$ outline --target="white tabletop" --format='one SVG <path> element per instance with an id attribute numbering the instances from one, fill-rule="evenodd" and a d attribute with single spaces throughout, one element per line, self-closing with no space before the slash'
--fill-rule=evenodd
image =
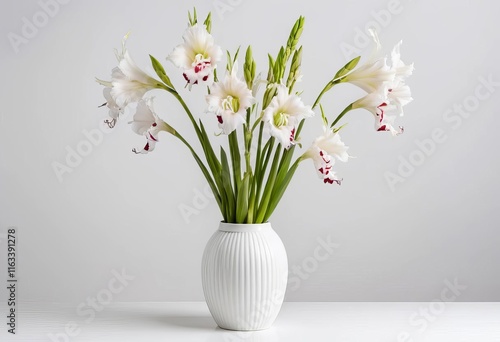
<path id="1" fill-rule="evenodd" d="M 252 342 L 257 341 L 272 342 L 276 341 L 297 342 L 311 341 L 346 342 L 412 342 L 422 341 L 429 342 L 500 342 L 500 303 L 331 303 L 285 303 L 273 327 L 269 330 L 245 333 L 223 330 L 217 327 L 210 315 L 206 303 L 111 303 L 98 311 L 85 309 L 77 314 L 78 304 L 64 304 L 20 303 L 18 307 L 16 336 L 7 333 L 8 326 L 1 324 L 0 341 L 82 341 L 89 342 L 112 341 L 139 341 L 143 342 L 168 341 Z M 2 307 L 2 317 L 6 309 Z"/>

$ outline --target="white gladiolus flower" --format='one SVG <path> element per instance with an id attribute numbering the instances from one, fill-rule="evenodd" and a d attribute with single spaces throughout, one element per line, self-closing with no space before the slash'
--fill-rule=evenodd
<path id="1" fill-rule="evenodd" d="M 342 141 L 338 133 L 334 133 L 332 130 L 325 128 L 324 134 L 316 139 L 304 155 L 305 158 L 311 158 L 318 175 L 323 181 L 325 183 L 331 184 L 336 183 L 340 185 L 341 181 L 332 170 L 333 166 L 335 162 L 335 158 L 343 162 L 347 162 L 349 156 L 347 152 L 348 149 Z"/>
<path id="2" fill-rule="evenodd" d="M 102 106 L 106 106 L 109 110 L 109 115 L 110 119 L 105 120 L 105 123 L 110 127 L 108 128 L 113 128 L 115 125 L 120 115 L 122 115 L 124 111 L 124 108 L 119 106 L 118 105 L 115 101 L 111 94 L 112 87 L 107 87 L 103 89 L 103 94 L 106 101 Z"/>
<path id="3" fill-rule="evenodd" d="M 398 114 L 402 116 L 404 114 L 403 107 L 412 101 L 411 92 L 410 88 L 403 82 L 408 76 L 412 75 L 414 68 L 413 64 L 405 65 L 401 60 L 400 51 L 400 47 L 402 43 L 401 40 L 393 49 L 391 55 L 392 70 L 395 72 L 395 78 L 393 82 L 389 86 L 388 91 L 388 95 L 389 103 L 395 107 Z"/>
<path id="4" fill-rule="evenodd" d="M 237 68 L 235 64 L 232 72 L 227 74 L 223 82 L 217 82 L 212 86 L 210 95 L 206 95 L 206 100 L 209 106 L 208 111 L 214 113 L 217 117 L 218 123 L 224 134 L 229 134 L 245 122 L 245 117 L 246 111 L 255 101 L 251 91 L 247 87 L 246 83 L 239 79 L 236 75 Z"/>
<path id="5" fill-rule="evenodd" d="M 211 82 L 213 78 L 213 71 L 216 67 L 216 65 L 222 58 L 223 53 L 221 48 L 214 44 L 214 40 L 212 36 L 207 30 L 205 26 L 196 24 L 187 29 L 183 36 L 184 44 L 177 46 L 167 59 L 173 62 L 174 65 L 183 71 L 183 75 L 189 86 L 203 82 Z"/>
<path id="6" fill-rule="evenodd" d="M 113 106 L 122 110 L 130 103 L 137 102 L 142 99 L 147 91 L 157 88 L 161 88 L 160 83 L 156 80 L 148 75 L 137 66 L 130 56 L 126 48 L 127 34 L 122 41 L 122 50 L 119 52 L 115 50 L 115 52 L 119 65 L 112 70 L 111 81 L 105 81 L 97 79 L 98 83 L 110 88 L 109 95 L 105 93 L 106 100 Z M 110 113 L 111 119 L 108 123 L 111 128 L 115 124 L 117 117 L 114 117 L 115 113 Z"/>
<path id="7" fill-rule="evenodd" d="M 278 88 L 277 95 L 273 97 L 269 106 L 265 109 L 262 119 L 270 135 L 275 137 L 284 148 L 288 148 L 295 143 L 295 133 L 296 127 L 302 119 L 314 116 L 314 113 L 310 106 L 305 106 L 301 99 L 296 95 L 292 95 L 288 94 L 288 90 L 284 85 L 279 85 Z"/>
<path id="8" fill-rule="evenodd" d="M 388 98 L 388 90 L 386 86 L 383 86 L 359 99 L 352 104 L 352 108 L 355 109 L 363 108 L 369 111 L 376 116 L 380 111 L 379 107 L 383 106 L 387 106 Z"/>
<path id="9" fill-rule="evenodd" d="M 133 117 L 133 121 L 131 121 L 132 129 L 137 134 L 146 136 L 147 142 L 143 149 L 139 151 L 134 148 L 133 152 L 137 154 L 146 154 L 153 151 L 158 140 L 158 136 L 160 131 L 172 132 L 172 128 L 157 116 L 152 109 L 152 100 L 148 99 L 147 101 L 143 100 L 140 101 L 137 106 L 136 112 Z"/>
<path id="10" fill-rule="evenodd" d="M 374 41 L 375 45 L 372 55 L 365 64 L 358 67 L 347 75 L 343 80 L 343 82 L 349 82 L 359 87 L 369 93 L 375 92 L 375 91 L 388 82 L 394 81 L 395 76 L 395 72 L 387 63 L 387 58 L 383 57 L 383 58 L 378 57 L 381 47 L 380 42 L 376 33 L 374 30 L 368 30 Z"/>
<path id="11" fill-rule="evenodd" d="M 352 108 L 356 109 L 360 108 L 365 109 L 373 114 L 375 119 L 375 129 L 378 131 L 390 131 L 394 135 L 398 135 L 404 132 L 404 128 L 400 126 L 399 129 L 394 128 L 393 123 L 396 117 L 386 114 L 389 112 L 394 110 L 398 107 L 390 104 L 388 96 L 389 92 L 386 87 L 382 87 L 374 92 L 370 93 L 353 103 Z"/>
<path id="12" fill-rule="evenodd" d="M 393 81 L 396 73 L 387 65 L 387 58 L 383 58 L 372 62 L 368 62 L 349 73 L 343 81 L 351 83 L 359 87 L 369 93 L 374 92 L 384 84 Z"/>
<path id="13" fill-rule="evenodd" d="M 391 53 L 391 60 L 392 68 L 395 74 L 396 81 L 401 81 L 413 74 L 414 67 L 413 63 L 408 65 L 406 65 L 401 61 L 400 48 L 402 44 L 402 40 L 399 43 L 395 45 Z"/>
<path id="14" fill-rule="evenodd" d="M 376 121 L 375 122 L 375 129 L 378 131 L 389 131 L 394 136 L 401 135 L 404 131 L 404 127 L 400 126 L 396 129 L 394 125 L 394 123 L 396 116 L 386 114 L 383 109 L 380 115 Z"/>
<path id="15" fill-rule="evenodd" d="M 112 89 L 111 93 L 117 104 L 124 107 L 129 103 L 136 102 L 142 99 L 146 92 L 159 87 L 159 82 L 142 71 L 135 63 L 130 56 L 127 50 L 125 50 L 122 58 L 119 62 L 118 67 L 114 68 L 112 72 Z"/>
<path id="16" fill-rule="evenodd" d="M 402 116 L 404 114 L 403 107 L 409 103 L 413 100 L 409 86 L 405 84 L 401 81 L 396 81 L 391 87 L 388 91 L 387 97 L 391 105 L 395 107 L 397 114 Z"/>
<path id="17" fill-rule="evenodd" d="M 371 112 L 375 118 L 375 129 L 378 131 L 389 131 L 394 135 L 398 135 L 404 132 L 404 128 L 400 126 L 396 128 L 394 125 L 395 115 L 404 115 L 403 107 L 413 100 L 409 86 L 404 83 L 404 79 L 412 74 L 413 70 L 413 64 L 409 65 L 405 65 L 401 60 L 400 55 L 400 49 L 401 41 L 394 48 L 391 55 L 392 63 L 391 69 L 394 74 L 394 80 L 382 83 L 379 88 L 353 103 L 353 109 L 359 108 L 363 108 Z M 389 115 L 390 112 L 394 115 Z"/>

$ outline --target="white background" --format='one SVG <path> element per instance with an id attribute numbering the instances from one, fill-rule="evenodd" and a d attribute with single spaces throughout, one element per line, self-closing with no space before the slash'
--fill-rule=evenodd
<path id="1" fill-rule="evenodd" d="M 11 33 L 22 36 L 23 16 L 30 21 L 42 10 L 36 1 L 3 1 L 0 17 L 1 84 L 0 101 L 0 228 L 18 227 L 20 296 L 22 301 L 67 301 L 77 303 L 105 288 L 114 270 L 123 270 L 136 277 L 119 296 L 122 301 L 176 301 L 203 300 L 200 269 L 202 250 L 221 219 L 213 200 L 186 220 L 179 208 L 194 207 L 195 193 L 206 187 L 202 175 L 184 147 L 170 136 L 162 135 L 154 153 L 136 157 L 130 149 L 143 146 L 144 139 L 132 133 L 125 119 L 59 181 L 52 163 L 64 163 L 69 150 L 88 140 L 82 131 L 98 130 L 106 116 L 101 89 L 93 77 L 108 78 L 116 62 L 112 49 L 120 46 L 122 36 L 131 30 L 128 48 L 135 61 L 152 75 L 148 53 L 160 59 L 177 87 L 182 89 L 183 77 L 165 58 L 180 41 L 186 25 L 186 11 L 195 5 L 201 16 L 213 10 L 213 33 L 217 43 L 229 51 L 252 44 L 259 70 L 267 71 L 267 51 L 275 55 L 298 15 L 305 15 L 303 74 L 304 102 L 311 104 L 322 87 L 349 58 L 340 48 L 357 48 L 367 58 L 371 47 L 362 45 L 356 35 L 390 7 L 394 13 L 382 18 L 379 33 L 385 53 L 402 38 L 403 61 L 415 63 L 415 75 L 408 80 L 415 99 L 399 122 L 407 131 L 397 138 L 373 131 L 373 119 L 367 111 L 350 112 L 342 136 L 354 158 L 336 168 L 344 181 L 341 187 L 322 185 L 309 161 L 303 163 L 271 222 L 287 248 L 294 286 L 287 292 L 288 301 L 429 301 L 439 298 L 447 280 L 467 287 L 456 300 L 461 301 L 500 301 L 500 249 L 498 128 L 500 124 L 498 83 L 486 99 L 473 101 L 480 77 L 500 82 L 497 5 L 492 1 L 449 0 L 436 2 L 402 0 L 393 8 L 388 1 L 228 1 L 72 1 L 65 5 L 16 50 L 7 37 Z M 179 105 L 165 93 L 155 92 L 157 113 L 192 140 L 196 139 Z M 327 94 L 323 103 L 331 118 L 363 93 L 347 84 Z M 203 90 L 182 93 L 198 115 L 216 132 L 215 117 L 204 113 Z M 339 245 L 326 261 L 313 261 L 319 238 L 325 241 L 329 238 Z M 427 155 L 420 154 L 417 142 L 429 139 L 437 128 L 447 137 Z M 417 165 L 399 177 L 404 181 L 390 186 L 386 179 L 388 171 L 397 175 L 402 161 L 412 159 Z M 320 131 L 320 116 L 315 117 L 304 130 L 303 143 L 307 146 Z M 469 114 L 462 119 L 453 107 L 466 103 Z M 309 269 L 300 279 L 296 266 Z M 222 2 L 229 5 L 225 12 L 217 11 Z M 5 252 L 0 257 L 4 269 Z"/>

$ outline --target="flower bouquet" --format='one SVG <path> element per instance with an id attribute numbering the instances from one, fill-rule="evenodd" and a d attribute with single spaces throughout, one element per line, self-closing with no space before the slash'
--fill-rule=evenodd
<path id="1" fill-rule="evenodd" d="M 376 130 L 398 135 L 403 132 L 403 128 L 394 125 L 395 117 L 403 115 L 403 107 L 412 100 L 409 88 L 404 81 L 413 72 L 413 65 L 405 65 L 400 58 L 400 42 L 393 49 L 389 60 L 384 56 L 379 56 L 380 44 L 375 32 L 371 32 L 376 50 L 369 60 L 359 66 L 360 57 L 354 58 L 337 71 L 321 90 L 312 105 L 305 105 L 296 89 L 302 79 L 301 66 L 303 49 L 298 42 L 304 27 L 304 18 L 300 17 L 293 26 L 285 45 L 281 47 L 276 55 L 268 55 L 267 74 L 258 74 L 251 46 L 246 47 L 242 70 L 239 70 L 240 48 L 232 55 L 228 50 L 225 55 L 211 35 L 211 14 L 201 23 L 195 10 L 188 17 L 188 25 L 182 41 L 166 59 L 181 70 L 176 79 L 182 78 L 186 89 L 175 87 L 160 61 L 149 55 L 156 77 L 149 76 L 135 64 L 126 48 L 127 35 L 123 40 L 121 51 L 116 51 L 118 66 L 113 69 L 110 81 L 97 80 L 104 88 L 105 105 L 109 110 L 109 118 L 105 122 L 112 128 L 130 104 L 137 103 L 131 126 L 134 132 L 145 137 L 147 143 L 141 148 L 132 150 L 138 154 L 147 154 L 155 149 L 161 132 L 166 132 L 181 141 L 193 156 L 214 195 L 223 219 L 219 229 L 209 242 L 203 258 L 203 281 L 205 296 L 212 314 L 219 325 L 224 328 L 241 330 L 254 330 L 268 327 L 277 315 L 286 286 L 287 265 L 285 252 L 282 243 L 267 222 L 278 205 L 300 164 L 310 159 L 319 178 L 326 184 L 340 184 L 341 180 L 334 171 L 335 161 L 348 162 L 348 148 L 341 139 L 342 121 L 348 112 L 361 108 L 372 114 Z M 153 99 L 145 95 L 152 89 L 161 89 L 179 101 L 196 134 L 197 142 L 189 141 L 164 118 L 157 115 L 153 108 Z M 348 105 L 330 122 L 321 103 L 322 97 L 334 87 L 343 83 L 350 83 L 366 91 L 366 95 Z M 228 138 L 228 151 L 222 147 L 215 148 L 201 118 L 194 114 L 183 98 L 192 88 L 206 86 L 206 113 L 202 119 L 216 120 L 219 128 L 216 139 Z M 295 151 L 302 148 L 300 136 L 303 126 L 318 108 L 322 119 L 322 132 L 307 149 L 294 158 Z M 275 293 L 276 303 L 270 303 L 270 287 Z M 226 56 L 225 70 L 221 72 L 218 66 Z M 255 284 L 255 278 L 261 279 L 261 284 Z"/>

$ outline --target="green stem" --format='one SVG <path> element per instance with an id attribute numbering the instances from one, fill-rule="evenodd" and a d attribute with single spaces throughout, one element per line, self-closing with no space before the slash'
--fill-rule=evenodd
<path id="1" fill-rule="evenodd" d="M 252 176 L 250 180 L 250 187 L 249 204 L 247 218 L 247 223 L 253 223 L 254 217 L 254 211 L 256 195 L 256 177 Z"/>
<path id="2" fill-rule="evenodd" d="M 333 87 L 333 86 L 338 84 L 342 82 L 344 77 L 346 76 L 342 76 L 342 77 L 337 78 L 327 83 L 326 85 L 320 93 L 314 103 L 312 107 L 313 110 L 319 103 L 323 95 Z"/>
<path id="3" fill-rule="evenodd" d="M 264 147 L 263 152 L 261 158 L 261 162 L 262 166 L 259 168 L 259 172 L 257 180 L 256 201 L 258 202 L 260 199 L 261 194 L 262 190 L 262 185 L 267 168 L 274 145 L 275 141 L 275 137 L 271 137 L 268 141 Z M 265 153 L 265 156 L 264 163 L 262 163 L 262 157 Z M 255 209 L 258 210 L 257 206 Z"/>
<path id="4" fill-rule="evenodd" d="M 270 171 L 268 177 L 261 202 L 259 206 L 256 222 L 259 223 L 263 223 L 269 203 L 271 198 L 272 192 L 277 175 L 277 171 L 281 154 L 281 152 L 283 149 L 279 143 L 276 148 L 272 166 Z"/>
<path id="5" fill-rule="evenodd" d="M 245 157 L 246 169 L 246 173 L 252 174 L 251 159 L 251 153 L 252 135 L 249 131 L 245 131 Z"/>
<path id="6" fill-rule="evenodd" d="M 251 131 L 253 135 L 253 131 L 256 129 L 257 125 L 262 123 L 262 114 L 255 122 L 253 125 Z"/>
<path id="7" fill-rule="evenodd" d="M 251 185 L 248 216 L 247 217 L 247 223 L 253 223 L 254 212 L 255 208 L 255 204 L 257 197 L 257 192 L 258 180 L 260 173 L 261 161 L 262 149 L 261 151 L 262 143 L 263 127 L 263 123 L 261 123 L 259 131 L 257 147 L 256 159 L 255 164 L 255 173 L 251 180 Z"/>
<path id="8" fill-rule="evenodd" d="M 295 139 L 299 139 L 298 138 L 300 134 L 302 129 L 305 122 L 305 119 L 301 119 L 303 120 L 300 122 L 295 134 Z"/>
<path id="9" fill-rule="evenodd" d="M 261 152 L 262 152 L 261 148 L 262 144 L 262 140 L 264 125 L 261 121 L 260 125 L 258 138 L 257 149 L 256 162 L 255 169 L 256 171 L 259 165 L 260 167 Z"/>
<path id="10" fill-rule="evenodd" d="M 333 122 L 332 121 L 331 128 L 333 128 L 342 118 L 342 117 L 350 111 L 354 109 L 353 106 L 354 103 L 352 103 L 346 107 L 337 117 Z"/>
<path id="11" fill-rule="evenodd" d="M 251 160 L 251 148 L 252 140 L 253 136 L 252 131 L 249 130 L 250 125 L 251 113 L 251 108 L 247 109 L 246 125 L 243 126 L 244 142 L 245 150 L 245 154 L 246 172 L 250 174 L 252 173 Z"/>
<path id="12" fill-rule="evenodd" d="M 231 157 L 233 169 L 234 192 L 237 199 L 237 196 L 241 181 L 241 159 L 237 135 L 237 131 L 235 129 L 228 137 Z"/>

